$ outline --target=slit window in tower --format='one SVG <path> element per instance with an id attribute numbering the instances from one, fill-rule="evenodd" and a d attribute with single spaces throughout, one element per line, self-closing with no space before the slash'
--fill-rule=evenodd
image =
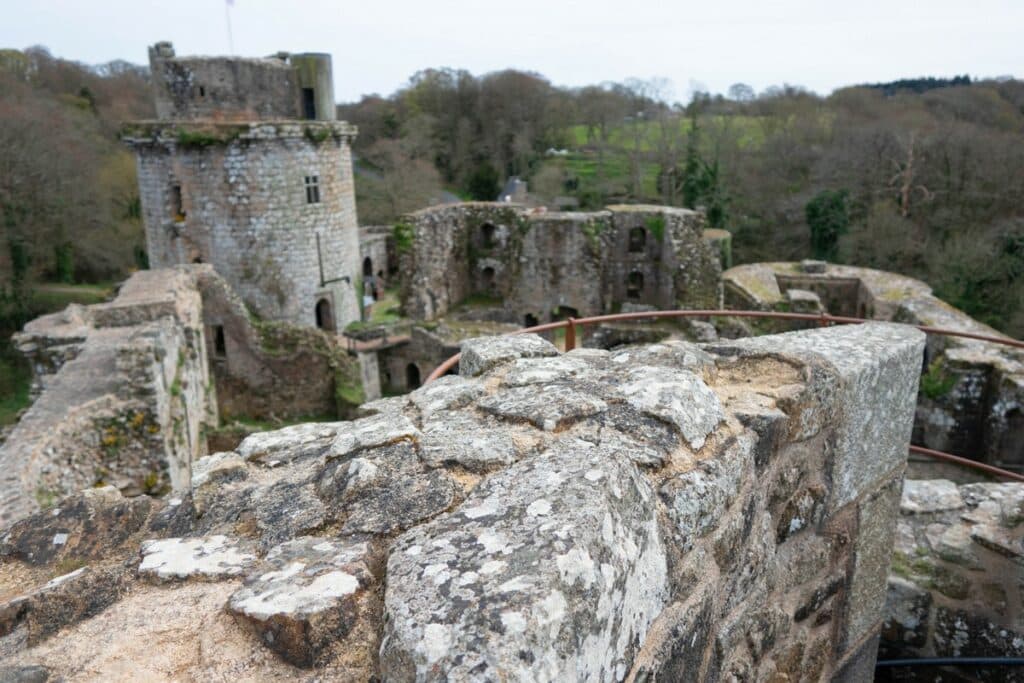
<path id="1" fill-rule="evenodd" d="M 317 175 L 313 175 L 309 176 L 305 176 L 305 187 L 307 203 L 311 204 L 320 203 L 319 183 L 319 179 Z"/>
<path id="2" fill-rule="evenodd" d="M 176 222 L 180 222 L 184 221 L 186 216 L 183 205 L 183 197 L 181 185 L 175 183 L 171 188 L 171 195 L 172 217 Z"/>

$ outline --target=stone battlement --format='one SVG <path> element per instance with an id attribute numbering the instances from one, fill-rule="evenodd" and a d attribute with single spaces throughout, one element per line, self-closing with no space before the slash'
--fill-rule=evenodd
<path id="1" fill-rule="evenodd" d="M 250 436 L 234 451 L 211 455 L 194 463 L 190 493 L 172 501 L 124 500 L 111 490 L 92 491 L 10 527 L 0 540 L 0 592 L 19 596 L 0 606 L 0 646 L 10 666 L 46 666 L 55 678 L 84 669 L 99 677 L 130 667 L 136 677 L 295 678 L 311 665 L 326 680 L 766 680 L 786 677 L 859 682 L 871 678 L 924 339 L 918 331 L 897 325 L 870 324 L 808 331 L 699 347 L 682 341 L 610 351 L 583 349 L 563 354 L 535 334 L 465 341 L 459 377 L 447 377 L 409 394 L 364 405 L 369 416 L 352 422 L 304 424 Z M 54 567 L 82 566 L 53 580 Z"/>

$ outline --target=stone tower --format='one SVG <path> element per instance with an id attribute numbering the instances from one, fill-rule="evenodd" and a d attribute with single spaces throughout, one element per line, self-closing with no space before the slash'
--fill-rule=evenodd
<path id="1" fill-rule="evenodd" d="M 330 54 L 278 54 L 269 58 L 176 57 L 171 43 L 161 42 L 150 48 L 149 55 L 158 120 L 127 123 L 122 137 L 137 153 L 138 176 L 150 265 L 155 268 L 182 263 L 211 263 L 260 318 L 335 330 L 359 318 L 359 247 L 350 146 L 357 129 L 336 119 Z"/>

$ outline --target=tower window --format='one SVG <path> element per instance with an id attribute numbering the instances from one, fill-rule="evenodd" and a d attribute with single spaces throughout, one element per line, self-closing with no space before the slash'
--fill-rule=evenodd
<path id="1" fill-rule="evenodd" d="M 629 252 L 643 252 L 645 248 L 646 238 L 646 230 L 642 227 L 631 228 L 629 235 Z"/>
<path id="2" fill-rule="evenodd" d="M 302 88 L 302 95 L 303 117 L 308 120 L 314 120 L 317 118 L 316 113 L 316 109 L 315 92 L 313 88 Z"/>
<path id="3" fill-rule="evenodd" d="M 179 222 L 184 221 L 186 216 L 183 205 L 183 199 L 182 188 L 178 183 L 171 186 L 171 214 L 174 221 Z"/>
<path id="4" fill-rule="evenodd" d="M 226 347 L 226 341 L 223 326 L 218 325 L 214 327 L 215 351 L 215 356 L 218 358 L 225 358 L 227 354 Z"/>
<path id="5" fill-rule="evenodd" d="M 196 86 L 194 91 L 196 95 L 200 98 L 204 98 L 206 95 L 205 86 L 199 85 Z"/>
<path id="6" fill-rule="evenodd" d="M 308 176 L 305 176 L 305 187 L 307 203 L 312 204 L 320 202 L 319 179 L 317 175 L 312 175 Z"/>

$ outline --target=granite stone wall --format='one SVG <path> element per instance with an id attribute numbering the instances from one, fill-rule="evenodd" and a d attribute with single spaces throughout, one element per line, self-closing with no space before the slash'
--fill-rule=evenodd
<path id="1" fill-rule="evenodd" d="M 1024 651 L 1024 605 L 1021 598 L 1024 557 L 1024 483 L 975 483 L 958 486 L 949 480 L 907 480 L 900 505 L 892 572 L 889 578 L 885 625 L 882 632 L 881 653 L 890 658 L 949 657 L 1023 657 Z M 908 672 L 903 680 L 934 680 L 933 676 L 943 676 L 943 680 L 1022 681 L 1024 677 L 1018 668 L 960 667 L 950 671 Z"/>
<path id="2" fill-rule="evenodd" d="M 360 317 L 360 262 L 350 145 L 356 129 L 342 122 L 297 121 L 229 124 L 139 123 L 125 130 L 124 138 L 137 152 L 139 182 L 150 263 L 154 269 L 182 263 L 211 263 L 260 318 L 313 327 L 318 323 L 317 304 L 324 300 L 327 310 L 319 319 L 320 325 L 338 330 Z M 312 202 L 307 180 L 316 177 L 316 202 Z"/>
<path id="3" fill-rule="evenodd" d="M 368 403 L 357 421 L 304 424 L 250 436 L 232 452 L 216 453 L 193 464 L 191 492 L 173 501 L 123 500 L 114 490 L 99 490 L 63 501 L 58 514 L 38 515 L 9 528 L 0 540 L 0 587 L 17 580 L 22 589 L 0 603 L 0 651 L 13 671 L 65 677 L 75 670 L 106 678 L 128 666 L 139 677 L 362 680 L 704 681 L 871 680 L 924 338 L 901 326 L 872 324 L 708 345 L 673 342 L 608 351 L 582 348 L 563 355 L 537 335 L 466 340 L 459 376 L 442 378 L 407 395 Z M 49 542 L 59 526 L 63 545 Z"/>
<path id="4" fill-rule="evenodd" d="M 141 271 L 124 283 L 112 303 L 75 307 L 31 321 L 15 338 L 15 345 L 31 360 L 40 394 L 0 448 L 3 478 L 0 488 L 0 526 L 6 525 L 77 490 L 100 484 L 111 484 L 130 495 L 188 489 L 191 461 L 205 454 L 205 428 L 217 423 L 216 399 L 206 359 L 201 300 L 194 276 L 182 270 Z"/>
<path id="5" fill-rule="evenodd" d="M 360 360 L 348 353 L 339 337 L 319 330 L 283 323 L 262 321 L 253 318 L 239 297 L 211 265 L 190 266 L 202 295 L 202 316 L 205 332 L 207 358 L 216 384 L 218 409 L 223 421 L 228 423 L 237 418 L 261 421 L 307 419 L 318 417 L 351 417 L 364 397 L 372 396 L 372 377 L 369 386 L 363 377 Z"/>
<path id="6" fill-rule="evenodd" d="M 538 213 L 513 205 L 497 203 L 468 203 L 430 208 L 407 216 L 399 226 L 395 245 L 401 254 L 402 300 L 407 316 L 422 319 L 438 318 L 468 299 L 492 300 L 503 309 L 503 321 L 523 325 L 532 320 L 543 322 L 570 316 L 587 316 L 615 311 L 625 303 L 647 303 L 662 308 L 692 307 L 715 308 L 720 304 L 719 256 L 702 238 L 703 218 L 698 212 L 657 206 L 610 206 L 604 211 L 588 213 Z"/>

